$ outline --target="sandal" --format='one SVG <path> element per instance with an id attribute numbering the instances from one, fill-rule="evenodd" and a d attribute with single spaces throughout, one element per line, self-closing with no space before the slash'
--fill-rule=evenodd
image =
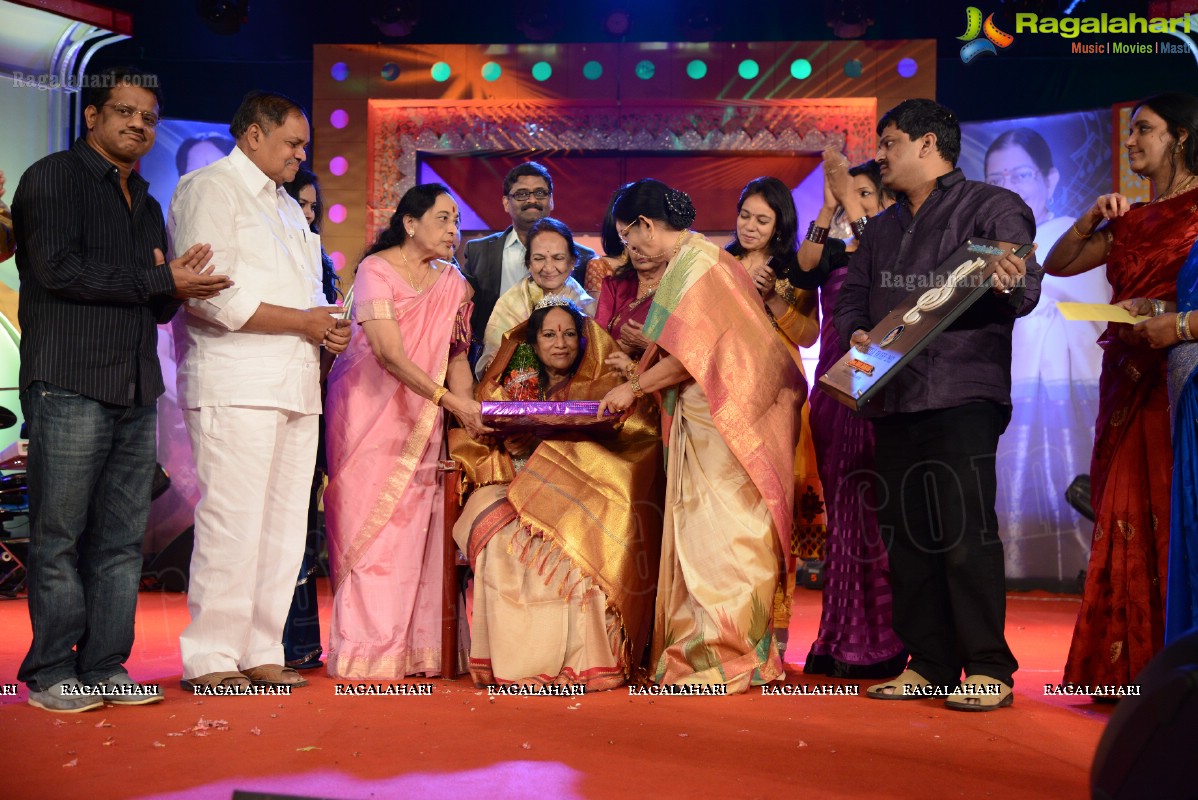
<path id="1" fill-rule="evenodd" d="M 866 696 L 872 699 L 887 700 L 909 700 L 924 699 L 930 695 L 920 691 L 933 685 L 926 679 L 911 669 L 906 669 L 897 677 L 890 681 L 871 686 L 866 689 Z M 917 691 L 908 691 L 913 688 Z"/>
<path id="2" fill-rule="evenodd" d="M 281 686 L 300 687 L 308 685 L 308 681 L 299 674 L 295 669 L 277 664 L 267 664 L 242 670 L 245 676 L 256 686 Z"/>
<path id="3" fill-rule="evenodd" d="M 969 677 L 949 695 L 945 702 L 946 707 L 954 710 L 967 711 L 989 711 L 1013 705 L 1013 688 L 998 679 L 983 675 L 974 675 Z"/>
<path id="4" fill-rule="evenodd" d="M 227 688 L 247 688 L 251 685 L 249 678 L 241 672 L 234 671 L 214 672 L 188 679 L 181 679 L 180 684 L 184 690 L 209 689 L 218 687 Z"/>

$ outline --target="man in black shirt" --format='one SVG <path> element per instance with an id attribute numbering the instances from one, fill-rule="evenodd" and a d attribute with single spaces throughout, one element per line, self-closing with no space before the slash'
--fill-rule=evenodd
<path id="1" fill-rule="evenodd" d="M 888 542 L 895 631 L 912 657 L 906 671 L 893 681 L 870 687 L 866 695 L 879 700 L 943 696 L 949 709 L 982 711 L 1010 705 L 1016 661 L 1005 640 L 1005 592 L 1003 547 L 997 531 L 995 455 L 998 441 L 1010 418 L 1011 334 L 1015 318 L 1031 312 L 1039 298 L 1041 269 L 1010 252 L 999 262 L 993 288 L 908 364 L 864 412 L 874 420 L 879 526 Z M 944 277 L 937 268 L 970 236 L 1028 245 L 1035 239 L 1034 216 L 1017 194 L 1003 188 L 967 180 L 955 165 L 960 149 L 960 127 L 951 111 L 929 99 L 907 100 L 885 114 L 879 123 L 877 160 L 883 184 L 897 194 L 897 202 L 870 221 L 850 262 L 833 315 L 843 345 L 868 349 L 871 329 L 916 286 L 940 286 Z"/>
<path id="2" fill-rule="evenodd" d="M 130 69 L 113 69 L 92 76 L 84 100 L 87 134 L 68 150 L 39 160 L 21 178 L 12 207 L 21 288 L 18 315 L 22 329 L 20 383 L 22 407 L 29 427 L 28 489 L 30 506 L 29 607 L 34 640 L 17 676 L 30 687 L 29 704 L 51 711 L 76 712 L 100 707 L 103 703 L 143 704 L 162 700 L 159 687 L 135 685 L 122 666 L 132 648 L 142 540 L 148 514 L 156 451 L 156 400 L 164 388 L 156 350 L 157 324 L 171 319 L 181 299 L 213 296 L 231 284 L 225 276 L 212 274 L 208 245 L 197 245 L 167 265 L 163 213 L 133 165 L 153 147 L 160 108 L 156 77 Z"/>

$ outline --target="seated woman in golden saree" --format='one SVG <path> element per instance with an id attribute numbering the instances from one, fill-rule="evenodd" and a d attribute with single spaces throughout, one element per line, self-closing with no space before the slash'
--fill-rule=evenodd
<path id="1" fill-rule="evenodd" d="M 578 684 L 590 690 L 610 689 L 625 683 L 639 664 L 649 635 L 660 542 L 663 475 L 657 410 L 645 406 L 623 419 L 618 431 L 596 436 L 567 431 L 537 439 L 527 435 L 507 438 L 498 446 L 467 439 L 463 432 L 451 431 L 451 451 L 463 468 L 464 481 L 472 490 L 453 535 L 475 570 L 469 665 L 475 684 Z M 597 400 L 623 379 L 605 369 L 604 360 L 618 347 L 613 340 L 565 297 L 547 296 L 527 319 L 508 333 L 477 390 L 478 400 Z"/>

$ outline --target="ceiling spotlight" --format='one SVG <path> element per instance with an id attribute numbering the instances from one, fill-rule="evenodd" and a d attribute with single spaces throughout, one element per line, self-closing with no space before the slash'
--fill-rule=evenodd
<path id="1" fill-rule="evenodd" d="M 249 0 L 197 0 L 196 6 L 198 15 L 208 28 L 219 35 L 232 35 L 238 32 L 243 24 L 248 21 Z"/>
<path id="2" fill-rule="evenodd" d="M 686 28 L 690 37 L 700 40 L 708 40 L 721 30 L 722 24 L 720 12 L 714 0 L 693 0 L 686 9 Z"/>
<path id="3" fill-rule="evenodd" d="M 873 0 L 825 0 L 825 19 L 827 24 L 838 38 L 853 39 L 862 37 L 874 22 L 874 5 Z"/>
<path id="4" fill-rule="evenodd" d="M 370 19 L 383 35 L 390 38 L 400 38 L 408 36 L 418 24 L 421 16 L 422 6 L 422 0 L 382 0 L 373 4 Z"/>
<path id="5" fill-rule="evenodd" d="M 628 33 L 631 27 L 631 19 L 629 13 L 624 10 L 615 10 L 608 15 L 603 26 L 609 35 L 621 37 Z"/>
<path id="6" fill-rule="evenodd" d="M 524 0 L 517 7 L 517 26 L 530 41 L 548 41 L 556 37 L 562 26 L 562 21 L 560 16 L 554 9 L 550 0 Z"/>

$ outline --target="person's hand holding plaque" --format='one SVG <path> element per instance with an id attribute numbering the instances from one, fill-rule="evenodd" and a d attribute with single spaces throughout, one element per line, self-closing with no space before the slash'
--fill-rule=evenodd
<path id="1" fill-rule="evenodd" d="M 859 329 L 852 334 L 850 339 L 850 343 L 852 347 L 862 352 L 868 352 L 871 341 L 869 334 L 863 329 Z"/>
<path id="2" fill-rule="evenodd" d="M 1026 275 L 1026 259 L 1035 253 L 1036 247 L 1035 244 L 1027 256 L 1022 258 L 1016 255 L 1014 251 L 1007 253 L 996 263 L 993 279 L 994 292 L 1005 295 L 1009 295 L 1016 289 L 1022 286 Z"/>

